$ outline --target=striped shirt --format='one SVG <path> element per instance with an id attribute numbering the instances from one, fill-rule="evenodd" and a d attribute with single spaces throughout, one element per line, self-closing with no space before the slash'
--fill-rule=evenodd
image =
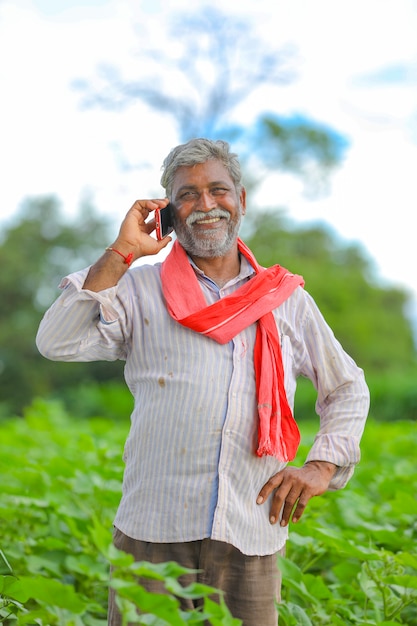
<path id="1" fill-rule="evenodd" d="M 160 264 L 132 267 L 116 286 L 97 293 L 82 289 L 89 268 L 70 275 L 61 283 L 62 293 L 43 318 L 37 336 L 37 345 L 43 355 L 53 360 L 66 361 L 125 360 L 125 380 L 134 398 L 130 430 L 124 449 L 125 467 L 121 500 L 114 524 L 129 537 L 151 542 L 185 542 L 209 537 L 232 544 L 247 556 L 273 554 L 285 544 L 288 529 L 269 523 L 269 504 L 257 505 L 256 498 L 262 486 L 285 465 L 273 457 L 257 457 L 257 413 L 253 353 L 257 324 L 250 325 L 224 346 L 175 322 L 167 312 L 161 287 Z M 317 389 L 316 410 L 320 418 L 319 430 L 306 460 L 324 460 L 339 466 L 329 488 L 338 489 L 345 485 L 360 457 L 359 445 L 369 406 L 369 394 L 362 371 L 343 350 L 309 294 L 299 286 L 290 297 L 273 312 L 281 339 L 286 391 L 289 403 L 293 408 L 297 376 L 309 377 Z M 198 269 L 194 268 L 208 305 L 232 292 L 251 277 L 254 269 L 242 258 L 240 274 L 220 289 Z"/>

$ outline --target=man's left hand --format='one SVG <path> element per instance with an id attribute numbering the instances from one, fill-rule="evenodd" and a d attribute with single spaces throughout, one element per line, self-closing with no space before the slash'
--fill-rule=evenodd
<path id="1" fill-rule="evenodd" d="M 260 491 L 257 500 L 258 505 L 266 502 L 272 492 L 273 494 L 270 515 L 270 523 L 274 524 L 278 522 L 281 509 L 283 508 L 280 526 L 287 526 L 291 518 L 294 523 L 298 521 L 302 515 L 308 502 L 312 497 L 320 495 L 326 491 L 337 468 L 334 464 L 323 461 L 310 461 L 300 468 L 288 466 L 270 478 Z"/>

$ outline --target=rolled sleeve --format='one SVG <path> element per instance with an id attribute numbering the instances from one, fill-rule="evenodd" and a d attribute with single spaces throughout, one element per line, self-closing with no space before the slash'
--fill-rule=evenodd
<path id="1" fill-rule="evenodd" d="M 355 466 L 360 460 L 360 437 L 341 433 L 333 435 L 323 434 L 318 434 L 307 456 L 306 462 L 315 461 L 324 461 L 332 463 L 338 467 L 329 485 L 329 490 L 336 490 L 344 488 L 353 474 Z"/>
<path id="2" fill-rule="evenodd" d="M 118 287 L 117 285 L 102 291 L 98 292 L 91 291 L 87 289 L 82 289 L 89 270 L 87 267 L 86 269 L 66 276 L 60 283 L 59 288 L 63 290 L 62 301 L 62 306 L 71 306 L 75 301 L 86 300 L 93 300 L 99 303 L 99 309 L 100 317 L 103 323 L 109 324 L 115 322 L 119 317 L 119 313 L 115 307 L 114 302 L 117 296 Z"/>
<path id="3" fill-rule="evenodd" d="M 66 276 L 59 285 L 62 293 L 45 314 L 40 324 L 36 339 L 36 344 L 41 354 L 47 358 L 58 361 L 85 361 L 126 359 L 126 338 L 129 334 L 126 309 L 126 297 L 123 303 L 119 297 L 120 285 L 98 292 L 82 289 L 89 269 L 85 269 Z"/>

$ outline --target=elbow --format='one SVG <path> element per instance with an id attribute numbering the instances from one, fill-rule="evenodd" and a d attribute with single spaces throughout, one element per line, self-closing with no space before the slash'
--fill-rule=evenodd
<path id="1" fill-rule="evenodd" d="M 38 332 L 35 342 L 38 350 L 41 355 L 45 358 L 52 360 L 58 360 L 57 352 L 54 348 L 46 339 L 41 332 Z"/>
<path id="2" fill-rule="evenodd" d="M 41 324 L 36 337 L 35 342 L 37 349 L 42 356 L 47 359 L 52 361 L 69 362 L 84 360 L 89 360 L 84 358 L 80 349 L 80 341 L 71 339 L 59 332 L 44 332 Z"/>
<path id="3" fill-rule="evenodd" d="M 63 338 L 53 333 L 47 332 L 46 331 L 41 324 L 38 330 L 35 340 L 36 347 L 41 355 L 48 360 L 57 361 L 61 361 L 70 360 L 70 357 L 68 348 L 63 341 Z"/>

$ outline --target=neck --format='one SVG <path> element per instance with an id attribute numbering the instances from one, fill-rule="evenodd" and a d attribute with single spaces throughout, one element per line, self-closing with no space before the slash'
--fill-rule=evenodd
<path id="1" fill-rule="evenodd" d="M 226 255 L 221 257 L 208 258 L 192 256 L 191 258 L 197 267 L 207 276 L 213 280 L 219 287 L 223 287 L 226 283 L 237 276 L 240 271 L 240 259 L 237 248 L 235 248 Z"/>

